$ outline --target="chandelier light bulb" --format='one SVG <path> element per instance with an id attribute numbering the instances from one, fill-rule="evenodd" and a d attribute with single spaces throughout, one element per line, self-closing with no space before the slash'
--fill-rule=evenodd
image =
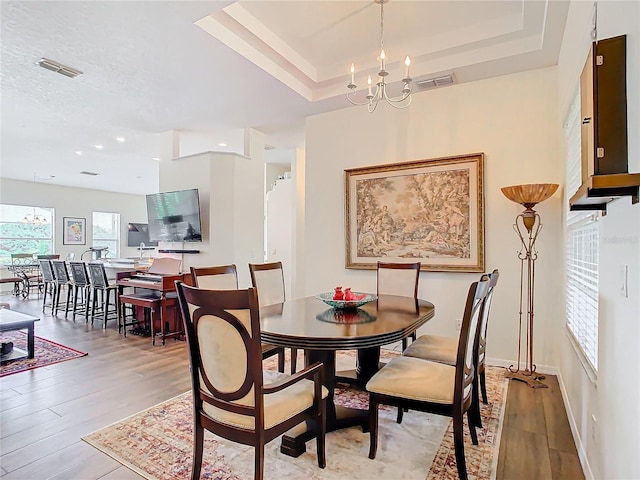
<path id="1" fill-rule="evenodd" d="M 355 67 L 353 63 L 352 63 L 350 68 L 351 76 L 351 84 L 354 84 L 355 71 Z"/>
<path id="2" fill-rule="evenodd" d="M 405 78 L 409 78 L 409 69 L 411 62 L 411 60 L 409 56 L 406 56 L 405 60 L 404 62 L 406 67 L 405 72 Z"/>

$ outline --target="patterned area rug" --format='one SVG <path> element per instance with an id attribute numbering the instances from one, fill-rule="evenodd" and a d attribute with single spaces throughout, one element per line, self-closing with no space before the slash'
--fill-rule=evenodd
<path id="1" fill-rule="evenodd" d="M 36 336 L 35 339 L 35 359 L 22 359 L 8 362 L 0 366 L 0 377 L 25 371 L 81 357 L 88 354 Z M 27 351 L 27 333 L 20 331 L 10 331 L 1 333 L 0 338 L 2 342 L 13 342 L 15 348 Z"/>
<path id="2" fill-rule="evenodd" d="M 306 453 L 297 458 L 284 457 L 279 451 L 279 440 L 272 441 L 265 447 L 265 478 L 353 479 L 360 478 L 426 479 L 453 480 L 458 479 L 454 453 L 452 426 L 449 418 L 412 411 L 405 413 L 403 423 L 399 425 L 395 422 L 396 409 L 382 406 L 379 415 L 379 441 L 377 457 L 373 460 L 368 459 L 369 436 L 356 427 L 329 433 L 326 439 L 327 466 L 324 470 L 318 469 L 315 451 L 315 441 L 308 442 Z M 190 472 L 192 452 L 192 406 L 191 393 L 187 392 L 89 435 L 84 440 L 147 479 L 159 480 L 188 479 Z M 482 405 L 482 419 L 485 429 L 478 430 L 479 446 L 472 445 L 465 421 L 465 449 L 469 478 L 475 480 L 495 478 L 501 423 L 507 386 L 502 369 L 487 368 L 487 380 L 490 405 Z M 201 479 L 237 480 L 253 478 L 253 448 L 231 442 L 205 432 L 205 451 Z M 351 407 L 366 408 L 368 404 L 367 392 L 345 387 L 336 389 L 336 403 Z"/>

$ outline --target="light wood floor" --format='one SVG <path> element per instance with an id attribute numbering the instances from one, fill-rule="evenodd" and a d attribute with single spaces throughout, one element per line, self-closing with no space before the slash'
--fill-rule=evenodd
<path id="1" fill-rule="evenodd" d="M 87 357 L 0 378 L 0 476 L 7 480 L 71 479 L 86 480 L 125 480 L 142 478 L 84 442 L 79 438 L 96 430 L 186 391 L 190 388 L 187 352 L 185 342 L 169 340 L 165 346 L 152 346 L 149 338 L 128 335 L 126 339 L 119 335 L 114 321 L 104 331 L 99 322 L 92 326 L 79 317 L 75 322 L 59 314 L 57 318 L 47 314 L 36 325 L 36 335 L 90 353 Z M 534 479 L 582 479 L 582 473 L 555 377 L 548 377 L 549 389 L 531 389 L 518 382 L 510 382 L 500 454 L 497 480 Z M 24 300 L 2 295 L 0 301 L 11 303 L 14 310 L 40 316 L 41 304 L 40 299 Z"/>

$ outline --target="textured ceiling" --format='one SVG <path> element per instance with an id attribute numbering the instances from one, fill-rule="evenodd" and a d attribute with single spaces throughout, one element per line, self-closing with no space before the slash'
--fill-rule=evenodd
<path id="1" fill-rule="evenodd" d="M 359 69 L 356 83 L 364 84 L 365 73 L 375 73 L 379 34 L 379 6 L 368 1 L 167 1 L 163 2 L 59 1 L 2 2 L 1 7 L 1 176 L 32 181 L 54 175 L 53 183 L 115 191 L 146 193 L 157 191 L 158 165 L 152 158 L 161 155 L 162 133 L 173 130 L 181 131 L 181 155 L 216 149 L 242 152 L 242 128 L 252 127 L 267 132 L 267 142 L 281 150 L 298 146 L 303 142 L 302 127 L 305 116 L 348 106 L 344 97 L 348 66 L 353 60 Z M 566 16 L 567 1 L 391 1 L 385 5 L 385 40 L 391 80 L 402 76 L 402 61 L 407 53 L 413 57 L 412 76 L 417 79 L 452 71 L 458 83 L 556 64 Z M 83 71 L 83 75 L 73 80 L 35 65 L 42 56 Z M 100 173 L 95 178 L 78 174 L 82 170 Z M 117 135 L 127 138 L 123 144 L 114 140 Z"/>

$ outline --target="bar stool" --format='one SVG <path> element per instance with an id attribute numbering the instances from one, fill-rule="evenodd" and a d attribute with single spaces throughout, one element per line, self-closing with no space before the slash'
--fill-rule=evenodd
<path id="1" fill-rule="evenodd" d="M 73 292 L 73 303 L 72 318 L 75 322 L 76 312 L 78 307 L 84 308 L 84 315 L 87 323 L 89 319 L 89 310 L 91 286 L 85 262 L 70 262 L 70 268 L 72 281 L 71 282 L 70 287 Z M 81 302 L 79 304 L 78 300 L 79 294 Z"/>
<path id="2" fill-rule="evenodd" d="M 49 260 L 39 260 L 39 263 L 42 276 L 43 286 L 43 302 L 42 311 L 44 312 L 47 305 L 46 302 L 47 296 L 48 291 L 51 297 L 49 306 L 53 312 L 54 305 L 55 301 L 56 291 L 57 286 L 52 266 Z"/>
<path id="3" fill-rule="evenodd" d="M 70 278 L 68 272 L 67 267 L 65 262 L 60 260 L 51 260 L 51 264 L 53 269 L 56 285 L 56 291 L 52 314 L 57 315 L 60 299 L 61 292 L 66 286 L 67 290 L 65 312 L 65 317 L 66 319 L 69 309 L 69 303 L 71 296 Z"/>
<path id="4" fill-rule="evenodd" d="M 116 319 L 118 315 L 117 288 L 117 284 L 110 284 L 107 278 L 105 269 L 103 263 L 90 263 L 87 265 L 91 286 L 92 297 L 91 304 L 91 313 L 92 325 L 96 314 L 103 315 L 103 328 L 106 329 L 108 320 L 110 314 L 115 314 Z M 111 295 L 113 291 L 114 308 L 110 310 L 109 308 Z M 98 301 L 100 304 L 98 308 Z"/>

